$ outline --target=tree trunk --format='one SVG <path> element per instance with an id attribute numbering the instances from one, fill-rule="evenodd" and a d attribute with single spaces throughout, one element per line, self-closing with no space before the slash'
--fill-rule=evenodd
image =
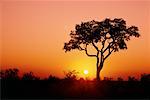
<path id="1" fill-rule="evenodd" d="M 103 62 L 101 61 L 99 66 L 97 66 L 97 69 L 96 78 L 98 81 L 101 80 L 100 77 L 100 72 L 103 66 Z"/>
<path id="2" fill-rule="evenodd" d="M 100 67 L 97 67 L 96 79 L 99 81 L 100 79 Z"/>

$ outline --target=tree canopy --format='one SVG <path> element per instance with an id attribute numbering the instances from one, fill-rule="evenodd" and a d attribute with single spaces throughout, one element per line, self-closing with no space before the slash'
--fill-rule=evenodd
<path id="1" fill-rule="evenodd" d="M 111 49 L 115 51 L 113 52 L 119 51 L 119 49 L 127 49 L 126 41 L 130 40 L 130 37 L 135 36 L 135 37 L 139 37 L 140 35 L 138 32 L 138 27 L 134 26 L 128 27 L 126 25 L 126 21 L 121 18 L 118 19 L 116 18 L 112 20 L 108 18 L 106 18 L 106 19 L 100 22 L 94 20 L 86 22 L 82 22 L 81 24 L 77 24 L 75 27 L 75 31 L 71 31 L 70 36 L 71 38 L 69 42 L 67 43 L 65 43 L 64 48 L 66 52 L 75 49 L 82 50 L 86 50 L 88 45 L 90 44 L 94 46 L 96 50 L 100 50 L 99 47 L 98 47 L 94 44 L 100 42 L 102 43 L 102 47 L 100 48 L 104 48 L 105 42 L 109 43 L 109 44 L 106 49 Z M 103 50 L 104 53 L 107 50 Z"/>

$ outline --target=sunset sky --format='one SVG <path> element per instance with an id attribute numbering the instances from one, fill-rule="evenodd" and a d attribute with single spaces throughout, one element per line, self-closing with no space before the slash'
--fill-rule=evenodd
<path id="1" fill-rule="evenodd" d="M 72 1 L 58 0 L 54 1 L 50 0 L 0 0 L 0 62 L 0 66 L 2 69 L 11 68 L 18 68 L 21 72 L 25 72 L 32 71 L 36 74 L 42 77 L 46 77 L 50 74 L 61 77 L 64 77 L 64 71 L 75 70 L 79 72 L 79 77 L 87 77 L 94 78 L 96 73 L 96 58 L 91 58 L 86 56 L 85 52 L 82 52 L 75 50 L 71 52 L 65 53 L 63 49 L 64 42 L 68 41 L 70 37 L 69 36 L 70 31 L 73 30 L 76 24 L 80 24 L 82 22 L 93 20 L 101 21 L 107 18 L 122 18 L 127 21 L 127 26 L 134 25 L 138 27 L 140 31 L 141 37 L 133 39 L 127 43 L 129 49 L 118 52 L 112 54 L 106 61 L 103 68 L 101 73 L 102 77 L 106 76 L 111 77 L 121 76 L 124 77 L 128 77 L 128 75 L 138 76 L 142 73 L 150 73 L 150 1 L 148 0 L 101 0 L 97 1 L 89 0 L 88 1 L 84 0 L 70 0 Z M 85 76 L 83 72 L 86 69 L 90 73 Z"/>

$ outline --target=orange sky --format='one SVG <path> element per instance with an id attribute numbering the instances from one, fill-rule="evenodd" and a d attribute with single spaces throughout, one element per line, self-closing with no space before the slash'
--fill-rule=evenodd
<path id="1" fill-rule="evenodd" d="M 0 61 L 0 65 L 2 69 L 8 68 L 12 68 L 17 67 L 23 72 L 32 71 L 38 75 L 45 77 L 51 74 L 61 77 L 63 77 L 64 71 L 76 69 L 80 74 L 81 77 L 84 69 L 90 70 L 88 77 L 95 77 L 96 65 L 96 59 L 87 57 L 84 52 L 75 51 L 66 53 L 62 50 L 64 43 L 69 40 L 69 35 L 70 31 L 74 29 L 75 25 L 80 23 L 81 21 L 85 21 L 96 20 L 101 21 L 107 17 L 112 18 L 122 18 L 127 21 L 127 25 L 134 25 L 139 27 L 140 31 L 141 37 L 137 39 L 133 39 L 127 43 L 129 48 L 120 52 L 114 53 L 107 59 L 102 70 L 102 76 L 110 76 L 114 77 L 118 75 L 118 76 L 139 75 L 142 73 L 150 73 L 150 9 L 150 1 L 146 0 L 132 0 L 134 1 L 126 0 L 121 1 L 119 0 L 111 0 L 103 1 L 105 0 L 95 1 L 90 0 L 76 1 L 70 1 L 59 0 L 55 1 L 47 0 L 0 0 L 0 33 L 1 37 L 0 42 L 0 54 L 1 56 Z"/>

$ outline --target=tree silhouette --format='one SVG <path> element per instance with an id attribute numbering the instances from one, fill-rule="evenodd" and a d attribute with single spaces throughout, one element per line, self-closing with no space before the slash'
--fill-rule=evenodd
<path id="1" fill-rule="evenodd" d="M 19 70 L 15 68 L 11 69 L 8 69 L 0 71 L 0 77 L 1 79 L 10 80 L 19 80 L 19 74 L 18 76 Z"/>
<path id="2" fill-rule="evenodd" d="M 82 22 L 81 24 L 77 24 L 74 31 L 71 31 L 70 36 L 71 38 L 69 42 L 65 43 L 64 44 L 64 48 L 65 52 L 70 51 L 74 49 L 77 49 L 81 51 L 85 51 L 86 55 L 90 57 L 96 57 L 97 61 L 96 65 L 97 69 L 96 77 L 98 81 L 100 78 L 100 72 L 103 67 L 104 63 L 104 61 L 113 53 L 111 52 L 116 52 L 120 50 L 121 49 L 127 49 L 126 41 L 130 40 L 130 37 L 139 37 L 140 35 L 138 32 L 138 27 L 134 26 L 129 27 L 127 26 L 126 25 L 126 21 L 121 18 L 117 18 L 113 19 L 106 18 L 105 20 L 98 22 L 100 21 L 94 21 L 94 20 L 86 22 Z M 88 50 L 89 48 L 90 47 L 94 47 L 96 51 L 96 54 L 89 54 Z"/>
<path id="3" fill-rule="evenodd" d="M 46 79 L 52 82 L 55 82 L 61 80 L 57 77 L 52 75 L 48 75 L 50 76 Z"/>
<path id="4" fill-rule="evenodd" d="M 128 76 L 128 81 L 133 82 L 131 81 L 136 81 L 138 80 L 134 77 L 130 76 Z"/>
<path id="5" fill-rule="evenodd" d="M 140 81 L 145 82 L 150 82 L 150 74 L 145 74 L 145 73 L 141 75 Z"/>
<path id="6" fill-rule="evenodd" d="M 24 73 L 22 79 L 23 80 L 40 80 L 40 78 L 34 75 L 33 72 L 27 72 L 29 73 Z"/>
<path id="7" fill-rule="evenodd" d="M 70 80 L 70 81 L 78 79 L 77 78 L 78 71 L 77 73 L 76 70 L 71 70 L 73 71 L 64 72 L 65 76 L 65 80 Z"/>
<path id="8" fill-rule="evenodd" d="M 119 77 L 116 79 L 119 81 L 123 81 L 123 78 Z"/>
<path id="9" fill-rule="evenodd" d="M 114 78 L 108 77 L 104 77 L 104 81 L 112 81 L 113 79 Z"/>

